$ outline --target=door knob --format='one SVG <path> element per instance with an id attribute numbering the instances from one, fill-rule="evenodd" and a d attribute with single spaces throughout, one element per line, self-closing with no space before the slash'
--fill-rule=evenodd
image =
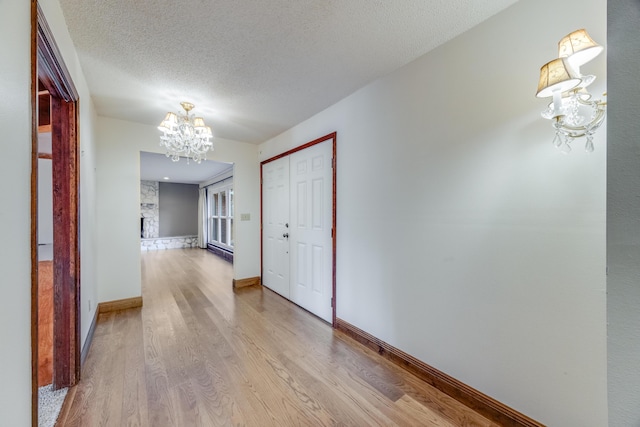
<path id="1" fill-rule="evenodd" d="M 283 237 L 288 238 L 289 236 L 289 234 L 288 233 L 284 233 L 283 236 Z"/>

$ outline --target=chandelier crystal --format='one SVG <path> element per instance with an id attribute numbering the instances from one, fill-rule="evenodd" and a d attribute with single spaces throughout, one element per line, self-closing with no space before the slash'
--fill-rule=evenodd
<path id="1" fill-rule="evenodd" d="M 581 75 L 580 67 L 593 59 L 603 51 L 603 47 L 595 43 L 584 29 L 580 29 L 573 32 L 563 38 L 558 44 L 558 58 L 551 61 L 541 67 L 538 88 L 536 96 L 541 98 L 552 97 L 553 100 L 541 114 L 543 118 L 552 120 L 555 133 L 553 144 L 564 153 L 570 153 L 573 139 L 586 137 L 585 151 L 589 153 L 594 152 L 593 135 L 604 121 L 606 110 L 606 101 L 593 98 L 586 88 L 596 79 L 594 75 Z"/>
<path id="2" fill-rule="evenodd" d="M 189 112 L 195 107 L 192 103 L 186 102 L 180 102 L 185 114 L 169 112 L 157 128 L 164 133 L 160 138 L 160 145 L 166 147 L 166 156 L 171 158 L 172 161 L 177 162 L 181 156 L 191 159 L 198 163 L 206 159 L 206 155 L 208 151 L 213 149 L 213 144 L 211 140 L 213 135 L 210 127 L 205 125 L 203 117 L 196 117 Z"/>

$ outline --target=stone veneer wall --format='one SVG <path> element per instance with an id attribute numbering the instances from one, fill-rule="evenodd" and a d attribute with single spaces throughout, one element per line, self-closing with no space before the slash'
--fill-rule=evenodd
<path id="1" fill-rule="evenodd" d="M 141 250 L 144 251 L 171 249 L 198 248 L 198 236 L 181 236 L 179 237 L 153 238 L 141 239 Z"/>
<path id="2" fill-rule="evenodd" d="M 155 181 L 140 181 L 140 212 L 141 218 L 144 218 L 144 223 L 142 233 L 142 238 L 157 238 L 159 235 L 159 182 Z"/>
<path id="3" fill-rule="evenodd" d="M 141 251 L 145 251 L 169 249 L 198 248 L 198 236 L 159 237 L 159 182 L 155 181 L 140 181 L 140 212 L 141 218 L 144 218 L 144 224 L 142 232 L 141 245 Z"/>

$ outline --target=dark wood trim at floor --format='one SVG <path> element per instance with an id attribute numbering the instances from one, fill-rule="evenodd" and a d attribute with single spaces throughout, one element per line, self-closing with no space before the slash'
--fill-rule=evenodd
<path id="1" fill-rule="evenodd" d="M 450 396 L 489 419 L 502 426 L 535 427 L 544 427 L 544 425 L 513 409 L 425 363 L 343 320 L 338 318 L 336 322 L 336 329 L 347 335 L 391 361 L 404 368 L 437 389 Z"/>
<path id="2" fill-rule="evenodd" d="M 87 334 L 87 337 L 81 351 L 81 369 L 83 365 L 84 366 L 93 338 L 95 331 L 98 317 L 99 313 L 99 309 L 95 309 L 94 316 L 93 318 Z"/>
<path id="3" fill-rule="evenodd" d="M 143 301 L 142 296 L 138 296 L 140 297 L 135 297 L 99 303 L 98 306 L 98 310 L 97 310 L 99 314 L 107 313 L 115 311 L 124 310 L 141 307 L 143 306 Z"/>
<path id="4" fill-rule="evenodd" d="M 252 278 L 238 279 L 233 279 L 233 289 L 237 289 L 254 285 L 261 285 L 261 281 L 260 277 L 250 277 Z"/>

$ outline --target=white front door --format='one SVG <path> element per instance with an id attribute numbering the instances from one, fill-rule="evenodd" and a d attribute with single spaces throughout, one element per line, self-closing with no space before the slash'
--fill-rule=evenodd
<path id="1" fill-rule="evenodd" d="M 331 300 L 333 291 L 332 286 L 333 257 L 332 238 L 333 190 L 332 179 L 332 140 L 328 140 L 290 155 L 290 255 L 290 300 L 327 321 L 332 322 L 332 313 Z"/>
<path id="2" fill-rule="evenodd" d="M 332 322 L 333 272 L 333 173 L 332 168 L 333 138 L 264 164 L 262 169 L 263 183 L 263 284 L 276 292 L 328 322 Z"/>
<path id="3" fill-rule="evenodd" d="M 289 241 L 288 237 L 289 223 L 289 158 L 282 158 L 263 165 L 263 219 L 263 285 L 271 289 L 286 298 L 290 298 L 289 285 Z"/>

